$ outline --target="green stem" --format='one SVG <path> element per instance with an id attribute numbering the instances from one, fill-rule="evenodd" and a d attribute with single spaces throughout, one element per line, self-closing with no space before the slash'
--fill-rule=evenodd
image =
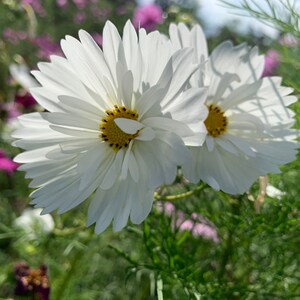
<path id="1" fill-rule="evenodd" d="M 68 270 L 63 280 L 57 293 L 56 294 L 56 300 L 65 299 L 64 294 L 66 292 L 71 279 L 72 275 L 75 274 L 75 271 L 82 258 L 84 253 L 85 253 L 85 249 L 79 248 L 74 255 L 71 261 L 70 266 L 71 264 L 70 270 Z M 86 239 L 86 240 L 81 243 L 86 246 L 89 243 L 93 236 L 92 232 Z"/>
<path id="2" fill-rule="evenodd" d="M 199 185 L 201 186 L 197 186 L 195 189 L 191 190 L 190 191 L 175 195 L 161 196 L 157 193 L 154 194 L 154 196 L 155 200 L 164 201 L 176 201 L 181 199 L 186 198 L 193 195 L 196 192 L 198 192 L 204 189 L 205 187 L 205 185 Z"/>
<path id="3" fill-rule="evenodd" d="M 236 223 L 238 222 L 235 218 L 231 218 L 232 222 L 234 224 L 228 231 L 228 236 L 226 242 L 225 248 L 223 254 L 221 258 L 220 267 L 217 277 L 219 281 L 222 279 L 225 273 L 226 269 L 226 267 L 232 254 L 234 248 L 233 245 L 233 239 L 237 225 Z M 242 197 L 239 197 L 239 199 L 227 199 L 231 202 L 232 213 L 234 217 L 240 214 L 240 204 L 242 200 Z"/>
<path id="4" fill-rule="evenodd" d="M 231 254 L 232 248 L 232 240 L 234 232 L 233 230 L 229 230 L 227 239 L 225 249 L 222 256 L 221 260 L 220 267 L 218 274 L 218 280 L 220 281 L 224 275 L 226 268 L 226 266 L 229 260 Z"/>

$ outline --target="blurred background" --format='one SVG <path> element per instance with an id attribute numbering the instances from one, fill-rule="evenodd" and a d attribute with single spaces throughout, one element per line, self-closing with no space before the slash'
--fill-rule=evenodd
<path id="1" fill-rule="evenodd" d="M 190 27 L 197 23 L 202 26 L 208 39 L 208 45 L 210 50 L 223 41 L 230 39 L 235 44 L 246 42 L 251 46 L 257 45 L 261 53 L 265 54 L 265 67 L 263 76 L 282 76 L 284 85 L 293 87 L 295 96 L 300 92 L 299 70 L 300 62 L 298 1 L 239 1 L 183 0 L 136 1 L 132 0 L 1 0 L 0 8 L 0 299 L 84 300 L 97 299 L 181 299 L 300 299 L 300 222 L 299 181 L 300 159 L 282 168 L 282 174 L 261 178 L 254 185 L 248 194 L 235 198 L 216 192 L 204 185 L 196 192 L 179 201 L 170 202 L 169 195 L 187 192 L 194 188 L 179 176 L 173 186 L 161 188 L 158 198 L 150 215 L 141 226 L 128 226 L 121 232 L 115 233 L 110 229 L 98 236 L 93 233 L 93 228 L 86 228 L 85 224 L 88 202 L 62 215 L 54 214 L 40 216 L 40 211 L 30 206 L 28 181 L 22 172 L 16 171 L 18 165 L 11 160 L 20 151 L 11 146 L 12 140 L 9 134 L 18 127 L 17 115 L 42 110 L 31 95 L 29 88 L 38 84 L 30 74 L 30 70 L 37 69 L 38 61 L 49 61 L 50 55 L 62 55 L 59 44 L 60 39 L 68 34 L 76 37 L 79 29 L 87 29 L 101 48 L 103 26 L 107 20 L 112 21 L 121 32 L 126 21 L 130 18 L 136 28 L 143 27 L 149 32 L 157 29 L 167 34 L 169 23 L 183 22 Z M 299 128 L 300 105 L 296 103 L 291 107 L 295 112 L 295 128 Z"/>

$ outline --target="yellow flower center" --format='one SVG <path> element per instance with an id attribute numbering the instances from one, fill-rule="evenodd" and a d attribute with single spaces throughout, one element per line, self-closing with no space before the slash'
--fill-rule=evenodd
<path id="1" fill-rule="evenodd" d="M 212 104 L 209 107 L 208 105 L 209 113 L 207 118 L 204 122 L 208 132 L 208 134 L 214 137 L 217 137 L 225 133 L 227 128 L 228 121 L 226 116 L 224 116 L 224 112 L 217 106 L 216 106 Z"/>
<path id="2" fill-rule="evenodd" d="M 101 139 L 107 143 L 111 147 L 116 151 L 124 147 L 124 148 L 128 147 L 131 140 L 138 136 L 138 132 L 134 134 L 128 134 L 121 130 L 117 125 L 113 119 L 120 118 L 125 118 L 137 121 L 138 117 L 138 113 L 136 111 L 128 109 L 123 106 L 119 106 L 115 105 L 113 110 L 106 110 L 106 116 L 102 120 L 100 124 L 101 136 L 100 134 Z"/>

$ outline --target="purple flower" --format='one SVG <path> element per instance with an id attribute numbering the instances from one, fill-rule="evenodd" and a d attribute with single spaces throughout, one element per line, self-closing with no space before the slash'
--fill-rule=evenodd
<path id="1" fill-rule="evenodd" d="M 148 31 L 152 31 L 155 30 L 157 25 L 163 23 L 163 12 L 160 6 L 155 4 L 150 4 L 142 6 L 141 6 L 135 9 L 133 20 L 133 25 L 137 28 L 144 28 Z"/>
<path id="2" fill-rule="evenodd" d="M 116 8 L 116 14 L 119 16 L 125 15 L 128 11 L 128 8 L 124 5 L 122 5 Z"/>
<path id="3" fill-rule="evenodd" d="M 43 300 L 49 300 L 50 286 L 49 279 L 47 275 L 47 268 L 44 264 L 38 269 L 34 269 L 30 268 L 28 264 L 24 263 L 20 263 L 15 266 L 14 274 L 15 273 L 16 282 L 15 295 L 20 296 L 27 296 L 32 295 L 34 299 Z"/>
<path id="4" fill-rule="evenodd" d="M 6 28 L 3 32 L 3 36 L 4 40 L 6 40 L 13 44 L 17 44 L 22 40 L 24 40 L 28 38 L 28 34 L 26 32 L 22 31 L 16 31 L 10 28 Z"/>
<path id="5" fill-rule="evenodd" d="M 98 19 L 103 22 L 107 20 L 108 19 L 110 14 L 111 14 L 111 9 L 107 8 L 100 8 L 96 6 L 93 6 L 91 10 L 91 13 L 95 19 Z"/>
<path id="6" fill-rule="evenodd" d="M 39 48 L 38 51 L 37 56 L 41 59 L 49 59 L 49 56 L 52 55 L 58 55 L 62 56 L 62 51 L 61 53 L 60 47 L 57 43 L 53 42 L 52 38 L 51 37 L 47 35 L 43 35 L 43 36 L 36 37 L 33 41 L 33 44 L 37 46 Z"/>
<path id="7" fill-rule="evenodd" d="M 265 77 L 274 75 L 279 65 L 279 54 L 276 50 L 272 49 L 268 50 L 265 56 L 265 63 L 263 72 L 262 77 Z"/>
<path id="8" fill-rule="evenodd" d="M 78 9 L 82 10 L 87 6 L 89 1 L 87 0 L 73 0 L 73 2 L 77 7 Z"/>
<path id="9" fill-rule="evenodd" d="M 77 24 L 79 24 L 83 23 L 86 19 L 86 14 L 84 12 L 80 11 L 79 12 L 75 14 L 74 18 L 74 22 Z"/>
<path id="10" fill-rule="evenodd" d="M 0 149 L 0 171 L 2 171 L 6 173 L 7 175 L 11 176 L 18 167 L 20 165 L 16 163 L 11 160 L 10 158 L 6 157 L 5 153 L 4 151 Z"/>

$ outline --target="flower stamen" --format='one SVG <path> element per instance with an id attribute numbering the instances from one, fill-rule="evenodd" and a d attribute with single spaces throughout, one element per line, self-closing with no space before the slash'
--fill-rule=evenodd
<path id="1" fill-rule="evenodd" d="M 227 118 L 224 114 L 220 107 L 219 107 L 212 104 L 208 106 L 209 112 L 207 119 L 204 122 L 208 132 L 208 134 L 214 137 L 217 137 L 225 133 L 227 128 L 228 123 Z"/>
<path id="2" fill-rule="evenodd" d="M 119 106 L 115 105 L 113 109 L 109 110 L 106 110 L 106 116 L 102 120 L 99 127 L 101 132 L 100 136 L 102 140 L 108 144 L 113 150 L 117 151 L 122 148 L 127 148 L 131 140 L 138 136 L 138 132 L 134 134 L 130 134 L 126 133 L 120 129 L 117 125 L 114 120 L 117 118 L 125 118 L 137 121 L 138 119 L 138 113 L 134 110 L 128 109 L 123 106 Z"/>

